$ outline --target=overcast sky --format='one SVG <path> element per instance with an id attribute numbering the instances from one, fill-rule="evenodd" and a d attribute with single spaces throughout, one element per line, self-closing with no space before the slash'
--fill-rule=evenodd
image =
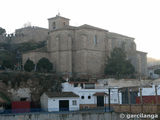
<path id="1" fill-rule="evenodd" d="M 48 23 L 47 19 L 54 16 L 60 12 L 60 15 L 71 19 L 70 25 L 74 26 L 78 26 L 83 24 L 87 24 L 103 28 L 112 32 L 114 32 L 132 37 L 134 37 L 137 45 L 137 49 L 146 52 L 148 52 L 148 56 L 151 57 L 160 59 L 160 18 L 160 0 L 0 0 L 0 26 L 6 29 L 7 33 L 15 32 L 13 30 L 23 27 L 24 24 L 31 21 L 31 25 L 43 27 L 48 28 Z"/>

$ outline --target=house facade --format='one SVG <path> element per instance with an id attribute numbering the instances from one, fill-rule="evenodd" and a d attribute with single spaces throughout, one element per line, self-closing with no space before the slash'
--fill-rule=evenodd
<path id="1" fill-rule="evenodd" d="M 45 92 L 47 93 L 43 93 L 40 99 L 41 103 L 41 107 L 43 110 L 51 112 L 56 111 L 72 111 L 79 110 L 79 96 L 71 92 L 56 93 L 54 92 Z"/>
<path id="2" fill-rule="evenodd" d="M 99 28 L 85 24 L 77 27 L 70 26 L 68 17 L 67 19 L 61 16 L 57 15 L 58 16 L 48 19 L 49 25 L 49 33 L 47 39 L 47 44 L 46 49 L 33 51 L 28 52 L 23 54 L 23 64 L 26 64 L 25 63 L 28 58 L 32 60 L 36 64 L 40 58 L 45 57 L 47 58 L 53 63 L 57 73 L 62 73 L 62 74 L 66 73 L 70 75 L 71 76 L 83 76 L 81 75 L 88 76 L 103 76 L 104 74 L 104 69 L 107 62 L 107 56 L 110 56 L 110 54 L 115 47 L 119 47 L 125 49 L 127 55 L 127 59 L 131 61 L 132 64 L 137 72 L 141 72 L 142 76 L 147 74 L 147 62 L 146 55 L 147 53 L 139 51 L 137 51 L 135 41 L 134 43 L 134 38 L 122 35 L 115 33 Z"/>
<path id="3" fill-rule="evenodd" d="M 80 109 L 91 108 L 101 107 L 105 107 L 109 102 L 108 98 L 109 93 L 108 88 L 106 85 L 98 83 L 90 82 L 64 82 L 66 83 L 62 83 L 62 87 L 63 87 L 62 91 L 65 92 L 72 92 L 78 95 L 79 97 L 79 101 Z M 111 90 L 110 88 L 110 103 L 113 104 L 120 104 L 121 102 L 121 93 L 118 92 L 118 88 L 115 87 L 114 89 L 113 86 Z"/>

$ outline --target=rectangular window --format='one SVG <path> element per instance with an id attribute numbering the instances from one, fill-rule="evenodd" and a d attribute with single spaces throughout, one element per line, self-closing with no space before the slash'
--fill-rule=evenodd
<path id="1" fill-rule="evenodd" d="M 95 89 L 95 84 L 93 83 L 85 83 L 85 89 Z"/>
<path id="2" fill-rule="evenodd" d="M 95 35 L 94 38 L 94 45 L 97 45 L 97 35 Z"/>
<path id="3" fill-rule="evenodd" d="M 75 100 L 73 100 L 72 103 L 72 105 L 77 105 L 77 101 Z"/>

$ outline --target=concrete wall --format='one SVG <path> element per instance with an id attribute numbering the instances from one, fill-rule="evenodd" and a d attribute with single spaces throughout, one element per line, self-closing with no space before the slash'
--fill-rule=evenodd
<path id="1" fill-rule="evenodd" d="M 41 108 L 46 111 L 48 111 L 48 97 L 44 92 L 43 94 L 40 98 Z"/>
<path id="2" fill-rule="evenodd" d="M 84 112 L 86 113 L 78 113 L 62 114 L 47 113 L 35 114 L 37 113 L 33 114 L 29 114 L 15 115 L 0 115 L 0 120 L 127 120 L 125 119 L 120 119 L 119 117 L 119 113 L 98 113 L 94 112 L 90 113 Z"/>

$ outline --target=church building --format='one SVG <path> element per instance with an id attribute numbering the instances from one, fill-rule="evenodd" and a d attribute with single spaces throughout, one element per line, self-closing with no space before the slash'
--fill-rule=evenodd
<path id="1" fill-rule="evenodd" d="M 35 64 L 43 57 L 45 57 L 49 59 L 53 64 L 55 68 L 57 73 L 67 73 L 71 75 L 83 75 L 100 76 L 104 74 L 104 69 L 107 62 L 107 58 L 115 47 L 125 48 L 126 53 L 127 55 L 127 59 L 129 59 L 135 68 L 137 72 L 141 72 L 142 76 L 147 74 L 147 59 L 146 57 L 147 53 L 139 51 L 137 51 L 135 41 L 134 43 L 134 38 L 115 33 L 109 31 L 104 29 L 85 24 L 77 27 L 73 26 L 72 25 L 71 27 L 69 23 L 70 19 L 63 17 L 59 15 L 54 16 L 56 17 L 50 18 L 48 20 L 49 26 L 49 30 L 47 40 L 47 46 L 43 48 L 31 51 L 23 54 L 23 65 L 29 57 Z"/>

